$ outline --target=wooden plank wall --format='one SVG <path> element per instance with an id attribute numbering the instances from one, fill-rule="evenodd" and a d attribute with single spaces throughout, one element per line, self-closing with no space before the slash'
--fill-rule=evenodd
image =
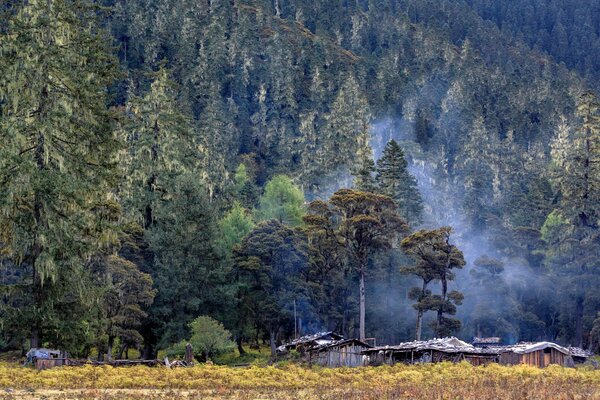
<path id="1" fill-rule="evenodd" d="M 521 364 L 526 364 L 543 368 L 551 364 L 565 365 L 567 355 L 553 348 L 551 348 L 549 353 L 544 353 L 544 350 L 540 350 L 525 354 L 507 353 L 502 353 L 500 356 L 500 363 L 512 365 Z"/>
<path id="2" fill-rule="evenodd" d="M 365 349 L 365 347 L 352 344 L 338 347 L 333 347 L 319 353 L 316 360 L 316 363 L 322 366 L 331 367 L 355 367 L 363 365 L 363 356 L 359 353 Z"/>
<path id="3" fill-rule="evenodd" d="M 63 358 L 59 358 L 55 359 L 36 359 L 35 364 L 36 369 L 41 370 L 53 368 L 59 366 L 68 365 L 68 360 Z"/>

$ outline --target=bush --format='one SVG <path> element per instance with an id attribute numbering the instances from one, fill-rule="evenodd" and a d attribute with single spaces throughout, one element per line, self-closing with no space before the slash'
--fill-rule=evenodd
<path id="1" fill-rule="evenodd" d="M 191 338 L 177 343 L 167 350 L 167 356 L 172 357 L 181 357 L 185 355 L 185 349 L 187 342 L 192 343 L 194 354 L 200 361 L 206 361 L 215 356 L 226 353 L 235 349 L 235 344 L 231 339 L 231 333 L 219 322 L 207 316 L 200 316 L 190 323 L 190 327 L 192 334 Z"/>

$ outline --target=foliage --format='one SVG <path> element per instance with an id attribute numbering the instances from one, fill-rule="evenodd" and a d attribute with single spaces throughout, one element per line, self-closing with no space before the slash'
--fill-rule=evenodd
<path id="1" fill-rule="evenodd" d="M 220 235 L 220 245 L 225 254 L 230 254 L 234 246 L 241 242 L 242 239 L 255 227 L 249 212 L 242 207 L 240 203 L 234 203 L 232 209 L 219 221 Z"/>
<path id="2" fill-rule="evenodd" d="M 231 340 L 231 333 L 225 329 L 221 323 L 207 316 L 199 316 L 190 323 L 190 329 L 192 336 L 187 340 L 182 341 L 171 348 L 168 352 L 171 356 L 181 356 L 185 355 L 185 348 L 188 342 L 191 344 L 195 354 L 200 360 L 205 361 L 211 360 L 216 356 L 232 351 L 236 345 Z"/>
<path id="3" fill-rule="evenodd" d="M 421 336 L 421 326 L 423 315 L 426 311 L 433 310 L 437 312 L 437 318 L 434 324 L 434 330 L 436 337 L 445 337 L 459 330 L 461 321 L 447 317 L 443 314 L 456 315 L 456 306 L 462 304 L 463 294 L 455 290 L 448 292 L 448 282 L 456 277 L 452 269 L 462 268 L 465 264 L 463 253 L 454 245 L 450 243 L 451 227 L 443 227 L 436 230 L 420 230 L 403 239 L 401 245 L 403 250 L 414 259 L 415 263 L 404 268 L 405 271 L 416 275 L 423 281 L 421 288 L 413 288 L 410 294 L 411 299 L 416 300 L 414 307 L 418 313 L 417 320 L 416 337 L 419 341 Z M 439 280 L 441 284 L 441 294 L 432 294 L 431 290 L 427 289 L 429 282 Z"/>
<path id="4" fill-rule="evenodd" d="M 10 289 L 12 306 L 17 306 L 13 329 L 21 334 L 28 330 L 32 345 L 39 346 L 45 341 L 74 349 L 74 341 L 82 346 L 84 326 L 89 323 L 91 303 L 97 294 L 89 285 L 91 281 L 86 265 L 90 257 L 118 241 L 119 229 L 114 217 L 119 206 L 111 192 L 116 182 L 115 160 L 120 144 L 113 135 L 112 127 L 116 114 L 108 108 L 107 89 L 116 77 L 117 60 L 112 56 L 108 36 L 101 28 L 101 14 L 95 5 L 82 1 L 58 1 L 32 1 L 15 8 L 3 21 L 0 37 L 0 102 L 1 106 L 0 129 L 0 256 L 21 268 L 21 280 Z"/>
<path id="5" fill-rule="evenodd" d="M 154 255 L 151 272 L 158 292 L 153 304 L 149 310 L 149 318 L 146 322 L 145 343 L 161 348 L 177 342 L 188 336 L 189 330 L 188 325 L 198 314 L 208 309 L 215 313 L 225 308 L 227 299 L 226 271 L 221 263 L 215 248 L 216 226 L 214 219 L 214 210 L 209 202 L 207 190 L 194 176 L 183 175 L 176 178 L 171 189 L 171 200 L 163 203 L 155 211 L 155 224 L 148 232 L 149 246 Z"/>
<path id="6" fill-rule="evenodd" d="M 304 277 L 307 263 L 306 239 L 304 235 L 282 224 L 276 220 L 270 220 L 261 223 L 249 234 L 235 250 L 235 260 L 239 278 L 239 293 L 240 305 L 245 311 L 243 315 L 248 322 L 252 321 L 257 328 L 263 329 L 269 336 L 272 356 L 275 356 L 275 347 L 276 333 L 283 324 L 288 323 L 293 315 L 294 302 L 299 301 L 306 297 L 306 283 Z"/>
<path id="7" fill-rule="evenodd" d="M 405 158 L 403 150 L 396 141 L 392 140 L 386 144 L 382 156 L 378 161 L 377 166 L 377 174 L 376 179 L 379 192 L 392 198 L 398 204 L 400 215 L 413 225 L 420 223 L 423 210 L 423 201 L 415 179 L 408 170 L 408 164 Z"/>
<path id="8" fill-rule="evenodd" d="M 118 338 L 121 344 L 118 359 L 122 354 L 128 347 L 137 348 L 141 346 L 143 339 L 137 330 L 148 314 L 143 310 L 151 304 L 157 292 L 152 288 L 152 279 L 150 275 L 139 271 L 137 265 L 116 255 L 110 255 L 104 257 L 96 263 L 94 274 L 99 277 L 99 283 L 102 288 L 102 315 L 106 321 L 107 347 L 107 356 L 111 360 L 114 341 Z"/>
<path id="9" fill-rule="evenodd" d="M 283 224 L 288 225 L 293 227 L 298 226 L 302 223 L 302 217 L 304 213 L 304 196 L 300 188 L 294 185 L 289 177 L 282 175 L 277 175 L 266 184 L 264 192 L 259 201 L 259 205 L 258 214 L 261 220 L 276 220 Z"/>

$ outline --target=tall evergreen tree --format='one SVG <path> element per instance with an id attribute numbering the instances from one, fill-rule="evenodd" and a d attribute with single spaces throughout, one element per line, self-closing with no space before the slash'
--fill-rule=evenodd
<path id="1" fill-rule="evenodd" d="M 0 105 L 0 239 L 3 256 L 22 266 L 31 275 L 22 283 L 27 297 L 21 312 L 21 322 L 30 328 L 31 347 L 38 347 L 47 341 L 55 345 L 64 345 L 59 338 L 69 336 L 68 325 L 60 325 L 50 333 L 48 328 L 63 303 L 82 297 L 86 263 L 89 257 L 103 247 L 116 242 L 118 236 L 111 220 L 107 216 L 114 205 L 110 190 L 115 183 L 115 157 L 119 144 L 112 131 L 113 113 L 108 108 L 107 88 L 116 76 L 115 60 L 111 54 L 108 37 L 99 27 L 99 9 L 88 1 L 32 0 L 19 6 L 18 11 L 4 20 L 0 42 Z M 73 319 L 79 318 L 72 303 Z"/>
<path id="2" fill-rule="evenodd" d="M 199 152 L 194 147 L 190 119 L 179 110 L 175 83 L 170 79 L 168 70 L 163 67 L 151 75 L 154 79 L 148 92 L 141 97 L 132 95 L 127 105 L 127 113 L 128 119 L 122 128 L 122 135 L 127 142 L 128 147 L 123 159 L 126 175 L 122 193 L 128 213 L 135 215 L 145 229 L 149 229 L 155 222 L 155 214 L 162 201 L 169 198 L 169 192 L 174 178 L 181 173 L 195 169 L 198 164 Z"/>
<path id="3" fill-rule="evenodd" d="M 374 160 L 373 162 L 372 156 L 368 154 L 361 155 L 362 156 L 352 172 L 354 179 L 354 186 L 357 190 L 367 192 L 373 193 L 377 191 L 377 188 L 374 175 L 376 170 Z"/>
<path id="4" fill-rule="evenodd" d="M 397 203 L 401 215 L 411 224 L 417 224 L 420 222 L 423 209 L 423 201 L 417 185 L 416 179 L 412 176 L 408 170 L 408 164 L 405 158 L 403 150 L 396 141 L 391 140 L 384 148 L 382 157 L 378 160 L 376 180 L 379 192 L 392 198 Z"/>
<path id="5" fill-rule="evenodd" d="M 165 348 L 187 337 L 189 323 L 197 316 L 203 314 L 218 315 L 227 304 L 229 293 L 226 283 L 226 272 L 216 251 L 216 226 L 213 207 L 209 201 L 207 191 L 193 174 L 184 174 L 174 180 L 170 193 L 170 200 L 156 209 L 156 224 L 147 232 L 149 245 L 154 257 L 151 273 L 158 293 L 148 312 L 149 316 L 144 328 L 145 357 L 155 358 L 157 349 Z"/>

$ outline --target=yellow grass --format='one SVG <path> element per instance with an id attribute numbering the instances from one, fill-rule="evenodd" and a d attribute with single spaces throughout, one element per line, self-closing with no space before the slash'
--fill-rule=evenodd
<path id="1" fill-rule="evenodd" d="M 458 364 L 443 363 L 411 366 L 402 365 L 348 369 L 306 368 L 294 365 L 275 367 L 259 367 L 235 368 L 211 365 L 174 369 L 141 367 L 66 367 L 40 371 L 8 364 L 0 364 L 0 399 L 29 399 L 40 398 L 83 399 L 92 398 L 115 399 L 121 398 L 142 399 L 176 398 L 235 399 L 343 399 L 583 399 L 600 399 L 600 372 L 588 369 L 570 369 L 554 366 L 544 369 L 525 366 L 508 367 L 496 365 L 473 367 L 466 363 Z"/>

